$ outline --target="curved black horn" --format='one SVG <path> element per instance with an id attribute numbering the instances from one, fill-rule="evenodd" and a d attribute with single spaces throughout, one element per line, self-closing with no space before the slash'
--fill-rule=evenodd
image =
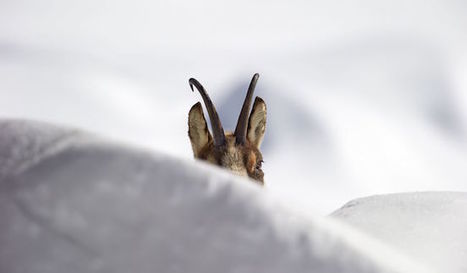
<path id="1" fill-rule="evenodd" d="M 193 86 L 194 85 L 202 96 L 203 100 L 208 112 L 211 123 L 213 133 L 214 143 L 215 146 L 221 146 L 225 144 L 225 137 L 223 128 L 216 110 L 211 100 L 203 86 L 194 78 L 190 78 L 189 83 L 191 90 L 194 91 Z"/>
<path id="2" fill-rule="evenodd" d="M 255 73 L 250 83 L 244 102 L 238 119 L 235 131 L 236 141 L 236 143 L 241 144 L 245 143 L 246 139 L 248 123 L 248 119 L 249 111 L 253 94 L 259 75 L 258 73 Z"/>

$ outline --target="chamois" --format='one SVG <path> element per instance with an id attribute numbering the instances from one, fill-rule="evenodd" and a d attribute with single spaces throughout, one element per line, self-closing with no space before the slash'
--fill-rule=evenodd
<path id="1" fill-rule="evenodd" d="M 263 158 L 259 149 L 264 136 L 266 124 L 266 104 L 260 97 L 256 97 L 250 114 L 248 114 L 253 94 L 259 76 L 256 72 L 251 80 L 241 111 L 239 115 L 235 131 L 225 133 L 215 107 L 203 86 L 194 78 L 189 79 L 190 88 L 194 93 L 194 85 L 201 95 L 210 118 L 213 135 L 209 132 L 200 101 L 193 105 L 189 112 L 188 123 L 188 134 L 190 139 L 193 152 L 195 158 L 203 160 L 230 170 L 237 175 L 248 176 L 261 185 L 264 185 L 264 174 L 262 168 Z"/>

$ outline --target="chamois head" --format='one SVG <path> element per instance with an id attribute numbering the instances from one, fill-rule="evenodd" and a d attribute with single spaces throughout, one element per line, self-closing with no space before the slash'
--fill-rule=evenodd
<path id="1" fill-rule="evenodd" d="M 266 120 L 266 106 L 264 101 L 260 97 L 256 97 L 250 114 L 248 114 L 253 94 L 259 74 L 255 74 L 252 79 L 247 92 L 237 123 L 235 131 L 225 133 L 216 110 L 211 100 L 203 86 L 194 78 L 189 79 L 191 90 L 194 85 L 201 95 L 207 110 L 211 123 L 212 131 L 213 135 L 209 132 L 200 101 L 196 103 L 189 111 L 188 125 L 189 129 L 188 133 L 192 146 L 194 157 L 228 169 L 237 174 L 250 177 L 262 185 L 264 184 L 264 174 L 261 168 L 263 160 L 261 152 L 259 150 L 265 132 Z"/>

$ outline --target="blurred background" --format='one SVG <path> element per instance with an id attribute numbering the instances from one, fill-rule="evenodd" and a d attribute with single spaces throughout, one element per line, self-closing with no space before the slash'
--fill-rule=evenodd
<path id="1" fill-rule="evenodd" d="M 0 117 L 41 120 L 84 129 L 117 141 L 191 160 L 192 152 L 187 133 L 187 115 L 191 106 L 202 98 L 189 90 L 188 79 L 194 76 L 205 86 L 218 109 L 225 129 L 233 129 L 250 79 L 256 71 L 261 75 L 256 92 L 268 104 L 268 121 L 263 149 L 266 189 L 287 203 L 326 215 L 352 199 L 377 194 L 410 191 L 467 191 L 467 2 L 458 0 L 408 1 L 306 1 L 302 0 L 280 1 L 149 1 L 143 0 L 123 1 L 91 0 L 73 1 L 51 0 L 1 0 L 0 5 Z"/>

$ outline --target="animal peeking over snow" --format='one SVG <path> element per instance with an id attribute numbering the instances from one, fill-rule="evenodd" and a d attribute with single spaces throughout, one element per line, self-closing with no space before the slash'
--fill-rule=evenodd
<path id="1" fill-rule="evenodd" d="M 194 85 L 201 95 L 208 113 L 211 122 L 212 134 L 209 131 L 200 101 L 193 105 L 189 112 L 188 123 L 189 128 L 188 133 L 195 158 L 207 161 L 213 164 L 227 169 L 239 175 L 250 177 L 260 184 L 264 185 L 264 174 L 262 168 L 263 157 L 259 149 L 264 136 L 266 125 L 266 105 L 262 98 L 256 97 L 250 114 L 249 111 L 254 91 L 259 75 L 255 74 L 251 81 L 241 110 L 238 119 L 235 131 L 225 133 L 215 107 L 203 86 L 194 78 L 189 79 L 190 88 L 194 91 L 193 87 Z"/>

